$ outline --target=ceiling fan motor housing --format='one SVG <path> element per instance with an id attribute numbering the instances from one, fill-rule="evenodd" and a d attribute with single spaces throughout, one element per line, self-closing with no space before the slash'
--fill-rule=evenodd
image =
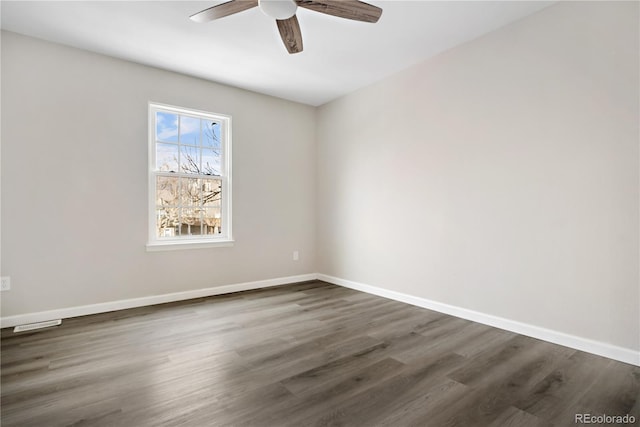
<path id="1" fill-rule="evenodd" d="M 267 15 L 278 20 L 283 20 L 288 19 L 295 15 L 297 9 L 297 5 L 294 0 L 259 0 L 259 5 L 261 10 Z"/>

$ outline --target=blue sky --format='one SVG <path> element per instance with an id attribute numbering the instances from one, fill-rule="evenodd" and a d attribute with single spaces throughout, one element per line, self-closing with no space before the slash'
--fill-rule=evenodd
<path id="1" fill-rule="evenodd" d="M 208 120 L 165 112 L 156 112 L 156 137 L 159 142 L 156 145 L 156 166 L 159 170 L 176 172 L 180 169 L 176 159 L 185 160 L 187 154 L 198 163 L 202 162 L 202 170 L 207 172 L 212 170 L 214 174 L 220 174 L 220 125 L 212 120 Z"/>

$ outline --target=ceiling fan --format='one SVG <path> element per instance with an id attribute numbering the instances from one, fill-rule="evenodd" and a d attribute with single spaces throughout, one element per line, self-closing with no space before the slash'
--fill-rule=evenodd
<path id="1" fill-rule="evenodd" d="M 259 6 L 266 15 L 275 18 L 280 35 L 289 53 L 294 54 L 302 51 L 303 47 L 301 31 L 296 15 L 297 8 L 302 7 L 310 10 L 348 19 L 373 23 L 377 22 L 382 13 L 382 9 L 367 3 L 356 0 L 232 0 L 203 10 L 191 16 L 190 19 L 200 23 L 214 20 Z"/>

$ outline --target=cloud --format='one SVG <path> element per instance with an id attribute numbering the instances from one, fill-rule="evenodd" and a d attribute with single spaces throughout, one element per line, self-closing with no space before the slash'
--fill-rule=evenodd
<path id="1" fill-rule="evenodd" d="M 166 113 L 162 112 L 158 112 L 156 115 L 156 130 L 157 138 L 161 140 L 171 140 L 176 138 L 178 134 L 178 116 L 174 114 Z"/>
<path id="2" fill-rule="evenodd" d="M 180 129 L 180 134 L 184 137 L 190 135 L 196 140 L 188 142 L 197 144 L 198 142 L 200 131 L 200 119 L 187 116 L 180 116 L 170 113 L 158 112 L 156 116 L 156 132 L 158 140 L 171 141 L 177 141 L 178 137 L 178 129 Z M 180 117 L 180 126 L 178 126 L 179 118 Z"/>

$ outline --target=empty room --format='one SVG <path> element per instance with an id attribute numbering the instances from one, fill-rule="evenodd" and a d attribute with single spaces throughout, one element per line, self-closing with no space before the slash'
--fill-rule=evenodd
<path id="1" fill-rule="evenodd" d="M 0 423 L 3 427 L 100 426 L 434 426 L 640 425 L 640 4 L 635 1 L 406 1 L 308 0 L 110 1 L 0 1 L 1 22 Z"/>

